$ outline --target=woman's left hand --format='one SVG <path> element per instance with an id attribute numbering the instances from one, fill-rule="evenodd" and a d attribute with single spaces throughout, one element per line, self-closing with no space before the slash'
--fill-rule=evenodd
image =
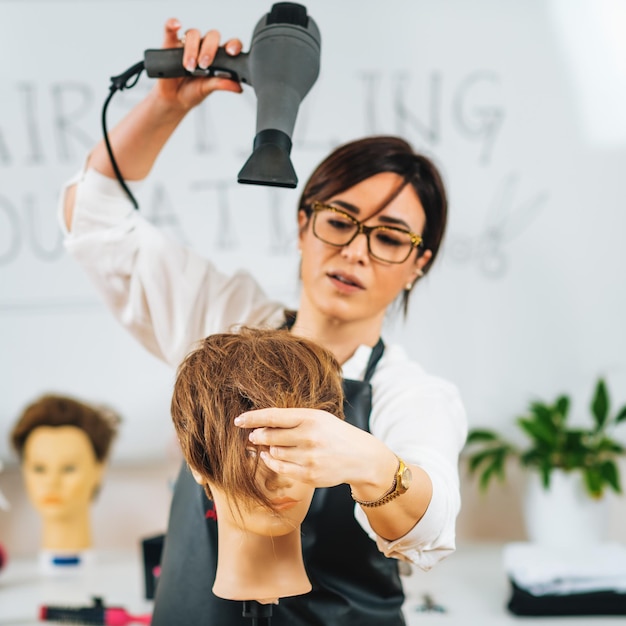
<path id="1" fill-rule="evenodd" d="M 278 473 L 317 487 L 329 487 L 344 483 L 353 483 L 367 478 L 367 474 L 372 471 L 372 460 L 391 456 L 395 464 L 395 458 L 385 445 L 370 434 L 323 410 L 300 408 L 269 408 L 246 412 L 235 419 L 235 425 L 251 430 L 249 438 L 252 444 L 265 448 L 260 455 L 267 467 Z"/>

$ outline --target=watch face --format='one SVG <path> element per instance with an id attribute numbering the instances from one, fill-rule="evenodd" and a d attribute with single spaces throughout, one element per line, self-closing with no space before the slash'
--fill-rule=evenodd
<path id="1" fill-rule="evenodd" d="M 411 484 L 411 478 L 413 478 L 410 468 L 406 467 L 405 466 L 404 471 L 400 477 L 400 484 L 404 489 L 408 489 L 410 484 Z"/>
<path id="2" fill-rule="evenodd" d="M 409 467 L 405 467 L 405 468 L 400 477 L 400 483 L 401 487 L 405 490 L 409 488 L 410 482 L 411 484 L 412 475 L 411 471 Z"/>

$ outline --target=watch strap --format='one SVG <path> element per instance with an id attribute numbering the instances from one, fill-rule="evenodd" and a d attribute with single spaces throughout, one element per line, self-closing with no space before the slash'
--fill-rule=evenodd
<path id="1" fill-rule="evenodd" d="M 381 506 L 393 500 L 404 493 L 404 491 L 398 489 L 398 482 L 400 476 L 405 469 L 406 465 L 403 460 L 398 457 L 398 466 L 394 475 L 393 483 L 389 489 L 379 498 L 376 500 L 370 501 L 358 500 L 351 491 L 352 498 L 356 503 L 364 507 L 376 507 Z"/>

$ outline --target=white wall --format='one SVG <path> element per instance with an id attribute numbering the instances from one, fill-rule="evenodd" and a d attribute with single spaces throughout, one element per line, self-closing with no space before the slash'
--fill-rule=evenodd
<path id="1" fill-rule="evenodd" d="M 449 232 L 439 264 L 416 291 L 407 324 L 397 320 L 390 329 L 425 366 L 459 384 L 472 424 L 501 424 L 506 430 L 534 395 L 548 399 L 563 391 L 572 392 L 579 417 L 583 417 L 596 375 L 605 374 L 616 402 L 626 400 L 626 291 L 624 283 L 626 217 L 624 177 L 626 155 L 626 55 L 622 54 L 626 19 L 620 0 L 471 0 L 358 0 L 313 0 L 306 5 L 323 33 L 321 76 L 299 111 L 292 155 L 301 182 L 333 145 L 371 133 L 400 133 L 441 164 L 452 200 Z M 177 14 L 185 27 L 218 28 L 227 36 L 241 36 L 246 48 L 254 25 L 271 4 L 250 0 L 231 2 L 136 0 L 29 1 L 1 2 L 0 190 L 0 459 L 15 464 L 6 436 L 20 409 L 43 390 L 64 392 L 115 405 L 126 418 L 113 463 L 153 463 L 167 456 L 172 434 L 168 413 L 172 372 L 136 345 L 111 319 L 79 268 L 63 252 L 54 212 L 59 186 L 82 165 L 87 149 L 101 137 L 99 117 L 110 79 L 142 58 L 144 48 L 159 47 L 164 19 Z M 220 93 L 189 117 L 162 156 L 139 196 L 142 212 L 228 269 L 243 265 L 253 272 L 272 295 L 295 302 L 297 263 L 294 244 L 296 191 L 237 185 L 236 174 L 249 153 L 254 133 L 254 93 L 248 88 L 243 97 Z M 151 87 L 145 75 L 135 89 L 116 96 L 110 107 L 111 124 Z"/>

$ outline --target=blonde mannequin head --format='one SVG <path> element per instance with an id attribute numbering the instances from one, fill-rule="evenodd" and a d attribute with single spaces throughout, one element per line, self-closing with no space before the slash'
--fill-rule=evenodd
<path id="1" fill-rule="evenodd" d="M 116 434 L 119 418 L 109 410 L 95 408 L 72 398 L 58 395 L 45 395 L 29 405 L 22 413 L 12 431 L 11 436 L 12 443 L 20 458 L 26 488 L 29 498 L 41 517 L 43 524 L 42 548 L 46 550 L 68 551 L 83 550 L 91 547 L 91 535 L 89 519 L 90 506 L 101 485 L 102 478 L 111 443 Z"/>

